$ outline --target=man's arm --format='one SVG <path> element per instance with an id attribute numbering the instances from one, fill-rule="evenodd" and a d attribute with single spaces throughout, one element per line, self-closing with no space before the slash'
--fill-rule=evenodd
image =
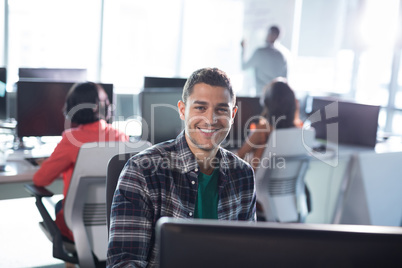
<path id="1" fill-rule="evenodd" d="M 152 220 L 153 214 L 150 208 L 151 206 L 145 179 L 141 169 L 130 160 L 129 164 L 124 168 L 119 180 L 114 196 L 111 211 L 110 229 L 108 251 L 107 267 L 146 267 L 148 264 L 148 259 L 151 254 L 153 234 L 153 225 Z"/>

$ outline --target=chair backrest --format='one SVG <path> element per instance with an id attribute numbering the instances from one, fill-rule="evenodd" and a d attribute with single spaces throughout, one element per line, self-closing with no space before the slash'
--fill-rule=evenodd
<path id="1" fill-rule="evenodd" d="M 263 211 L 263 215 L 267 221 L 292 222 L 303 222 L 308 213 L 305 191 L 304 177 L 309 165 L 311 149 L 314 143 L 315 137 L 315 133 L 314 129 L 310 129 L 291 128 L 289 129 L 279 129 L 272 132 L 267 143 L 267 146 L 261 159 L 260 165 L 256 171 L 256 184 L 257 200 L 261 204 Z"/>
<path id="2" fill-rule="evenodd" d="M 310 153 L 315 143 L 315 130 L 312 128 L 305 129 L 301 128 L 288 128 L 284 129 L 277 129 L 273 130 L 269 137 L 267 145 L 268 150 L 265 151 L 265 156 L 275 154 L 281 156 L 287 156 L 304 155 Z"/>
<path id="3" fill-rule="evenodd" d="M 106 207 L 107 215 L 106 213 L 107 221 L 107 226 L 108 232 L 110 227 L 110 221 L 111 207 L 113 199 L 114 194 L 120 174 L 125 165 L 130 158 L 138 152 L 131 153 L 118 154 L 111 158 L 108 164 L 106 182 Z"/>
<path id="4" fill-rule="evenodd" d="M 64 205 L 64 216 L 67 225 L 73 233 L 80 266 L 85 267 L 93 267 L 94 263 L 93 254 L 100 261 L 106 260 L 107 244 L 108 242 L 106 216 L 106 182 L 107 166 L 110 159 L 116 154 L 128 152 L 139 152 L 149 147 L 151 143 L 143 141 L 133 143 L 121 142 L 98 142 L 86 143 L 80 148 Z"/>

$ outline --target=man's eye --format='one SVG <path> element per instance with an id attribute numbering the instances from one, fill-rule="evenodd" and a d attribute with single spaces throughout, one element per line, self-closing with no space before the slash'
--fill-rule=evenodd
<path id="1" fill-rule="evenodd" d="M 219 108 L 218 111 L 220 113 L 228 113 L 228 109 L 226 108 Z"/>
<path id="2" fill-rule="evenodd" d="M 196 106 L 195 109 L 200 111 L 204 111 L 207 109 L 205 107 L 201 106 Z"/>

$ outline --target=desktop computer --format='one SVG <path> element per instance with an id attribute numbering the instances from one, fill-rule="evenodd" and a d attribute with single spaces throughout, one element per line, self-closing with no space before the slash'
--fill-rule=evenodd
<path id="1" fill-rule="evenodd" d="M 316 132 L 316 138 L 327 140 L 331 142 L 348 145 L 364 146 L 373 148 L 376 144 L 377 140 L 378 121 L 380 106 L 364 104 L 346 101 L 334 98 L 326 97 L 314 97 L 312 101 L 311 113 L 309 118 L 320 118 L 316 122 L 312 122 L 311 126 L 315 128 Z M 329 130 L 331 125 L 336 127 L 337 133 L 330 133 Z"/>
<path id="2" fill-rule="evenodd" d="M 402 231 L 400 227 L 344 225 L 273 223 L 206 220 L 196 220 L 169 218 L 162 218 L 157 222 L 156 233 L 156 241 L 159 254 L 160 268 L 190 267 L 194 268 L 215 267 L 324 267 L 402 267 L 402 255 L 399 251 L 402 247 Z"/>

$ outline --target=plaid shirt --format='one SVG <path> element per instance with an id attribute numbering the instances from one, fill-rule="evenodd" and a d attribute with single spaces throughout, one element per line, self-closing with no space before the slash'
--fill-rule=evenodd
<path id="1" fill-rule="evenodd" d="M 197 176 L 200 172 L 195 157 L 188 146 L 183 131 L 176 139 L 156 145 L 132 157 L 127 163 L 120 176 L 113 200 L 111 215 L 111 220 L 107 263 L 109 267 L 153 267 L 157 265 L 157 254 L 155 244 L 155 224 L 160 217 L 193 218 L 198 188 Z M 219 148 L 217 155 L 219 159 L 219 175 L 218 190 L 219 194 L 218 209 L 218 220 L 235 220 L 254 221 L 256 217 L 255 210 L 256 197 L 254 183 L 254 173 L 251 166 L 224 148 Z"/>

